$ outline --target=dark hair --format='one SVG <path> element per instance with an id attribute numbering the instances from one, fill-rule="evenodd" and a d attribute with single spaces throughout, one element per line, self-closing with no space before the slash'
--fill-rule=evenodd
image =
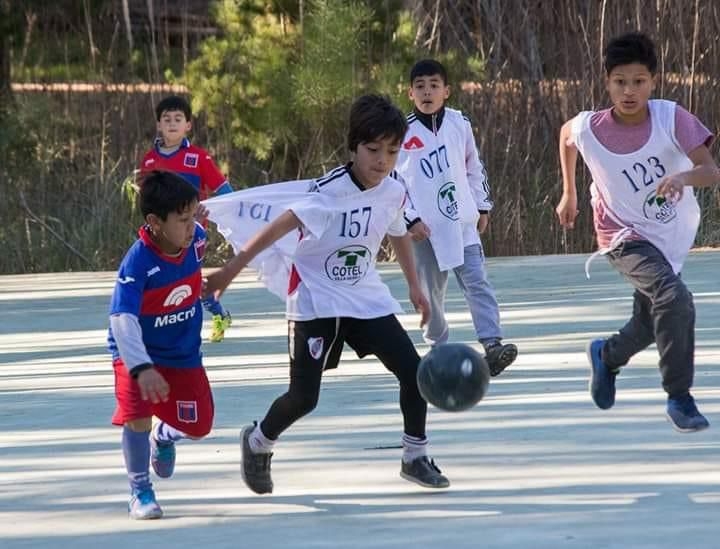
<path id="1" fill-rule="evenodd" d="M 448 85 L 448 76 L 445 67 L 439 62 L 433 59 L 423 59 L 415 63 L 410 72 L 410 84 L 412 84 L 416 78 L 423 76 L 431 76 L 438 75 L 442 78 L 443 84 Z"/>
<path id="2" fill-rule="evenodd" d="M 144 219 L 148 214 L 154 214 L 164 221 L 171 212 L 182 213 L 191 204 L 199 199 L 198 190 L 189 182 L 175 173 L 166 171 L 152 171 L 144 177 L 140 185 L 139 206 Z"/>
<path id="3" fill-rule="evenodd" d="M 404 114 L 385 96 L 369 94 L 359 97 L 353 104 L 350 111 L 348 137 L 348 150 L 355 152 L 359 144 L 387 138 L 391 138 L 400 143 L 404 137 L 407 130 L 407 122 Z"/>
<path id="4" fill-rule="evenodd" d="M 654 43 L 648 36 L 640 32 L 631 32 L 611 39 L 604 50 L 604 63 L 607 76 L 616 66 L 638 63 L 646 66 L 653 76 L 657 70 L 657 58 Z"/>
<path id="5" fill-rule="evenodd" d="M 156 118 L 159 122 L 164 112 L 182 111 L 184 114 L 187 121 L 191 121 L 192 115 L 192 111 L 190 105 L 187 100 L 179 96 L 174 95 L 166 97 L 159 102 L 156 107 Z"/>

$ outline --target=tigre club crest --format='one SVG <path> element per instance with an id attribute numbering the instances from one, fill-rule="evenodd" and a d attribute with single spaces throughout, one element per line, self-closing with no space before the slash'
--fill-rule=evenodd
<path id="1" fill-rule="evenodd" d="M 350 285 L 354 285 L 366 275 L 372 260 L 372 255 L 369 249 L 360 245 L 351 245 L 335 251 L 325 260 L 325 268 L 327 276 L 333 281 Z"/>
<path id="2" fill-rule="evenodd" d="M 456 196 L 456 187 L 454 182 L 447 182 L 439 189 L 437 197 L 437 203 L 439 211 L 446 217 L 452 220 L 456 220 L 459 219 L 459 208 Z"/>

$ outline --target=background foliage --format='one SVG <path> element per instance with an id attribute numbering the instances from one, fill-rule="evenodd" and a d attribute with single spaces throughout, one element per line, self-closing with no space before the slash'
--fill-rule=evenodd
<path id="1" fill-rule="evenodd" d="M 403 109 L 411 109 L 406 94 L 408 69 L 418 57 L 435 56 L 449 66 L 452 86 L 451 106 L 463 109 L 474 120 L 479 148 L 488 170 L 496 204 L 485 242 L 488 255 L 585 252 L 594 248 L 589 208 L 584 206 L 575 231 L 565 234 L 555 223 L 553 209 L 561 192 L 556 141 L 560 125 L 580 110 L 606 106 L 600 52 L 610 36 L 636 28 L 655 37 L 661 54 L 658 96 L 676 100 L 697 114 L 714 133 L 719 130 L 720 4 L 712 0 L 633 0 L 626 2 L 567 0 L 528 3 L 523 0 L 362 0 L 82 0 L 54 4 L 38 0 L 0 0 L 0 184 L 3 188 L 0 273 L 114 269 L 141 222 L 128 199 L 134 168 L 154 137 L 153 105 L 171 90 L 189 96 L 196 113 L 193 140 L 212 151 L 236 188 L 292 178 L 314 176 L 347 159 L 344 141 L 346 112 L 354 97 L 370 90 L 390 94 Z M 720 239 L 720 220 L 715 189 L 700 192 L 704 214 L 697 244 L 716 245 Z M 584 169 L 579 179 L 581 205 L 587 198 L 587 177 Z"/>

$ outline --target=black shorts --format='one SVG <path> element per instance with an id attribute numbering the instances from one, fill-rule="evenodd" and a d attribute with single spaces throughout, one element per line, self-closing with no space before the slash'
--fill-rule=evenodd
<path id="1" fill-rule="evenodd" d="M 376 355 L 391 372 L 406 365 L 417 365 L 420 359 L 409 336 L 394 314 L 368 319 L 361 319 L 346 317 L 313 319 L 308 321 L 289 321 L 288 342 L 291 367 L 309 363 L 322 363 L 322 370 L 337 368 L 344 343 L 348 344 L 360 358 L 369 355 Z"/>

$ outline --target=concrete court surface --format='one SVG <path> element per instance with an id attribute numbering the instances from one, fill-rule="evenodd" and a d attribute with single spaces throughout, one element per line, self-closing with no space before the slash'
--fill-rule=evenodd
<path id="1" fill-rule="evenodd" d="M 140 523 L 126 518 L 127 486 L 120 448 L 120 430 L 108 424 L 114 404 L 111 366 L 105 350 L 106 313 L 115 273 L 80 273 L 0 277 L 0 548 L 32 547 L 113 548 L 141 547 L 344 548 L 672 548 L 710 549 L 720 547 L 720 291 L 717 274 L 720 252 L 692 253 L 684 277 L 695 295 L 698 315 L 695 396 L 713 426 L 703 433 L 678 434 L 666 422 L 654 347 L 640 354 L 618 379 L 618 402 L 611 411 L 596 410 L 587 392 L 588 369 L 584 349 L 587 339 L 619 328 L 629 314 L 631 290 L 602 258 L 593 263 L 592 280 L 584 279 L 584 255 L 489 259 L 488 269 L 499 298 L 506 339 L 517 343 L 522 353 L 513 367 L 492 382 L 487 396 L 475 409 L 457 414 L 430 410 L 431 453 L 453 484 L 447 491 L 429 491 L 399 478 L 401 422 L 394 379 L 372 357 L 361 361 L 347 351 L 340 369 L 327 373 L 318 409 L 286 432 L 276 447 L 273 469 L 276 490 L 272 496 L 256 496 L 245 487 L 239 473 L 238 428 L 263 414 L 271 401 L 285 389 L 287 381 L 286 330 L 282 303 L 257 283 L 252 273 L 240 275 L 223 299 L 236 319 L 225 342 L 205 346 L 206 365 L 213 384 L 217 411 L 215 429 L 204 441 L 180 443 L 175 477 L 154 482 L 165 519 Z M 461 295 L 452 281 L 447 303 L 453 340 L 473 342 L 472 326 Z M 381 268 L 396 297 L 410 310 L 401 273 L 395 264 Z M 401 317 L 423 353 L 415 314 Z"/>

